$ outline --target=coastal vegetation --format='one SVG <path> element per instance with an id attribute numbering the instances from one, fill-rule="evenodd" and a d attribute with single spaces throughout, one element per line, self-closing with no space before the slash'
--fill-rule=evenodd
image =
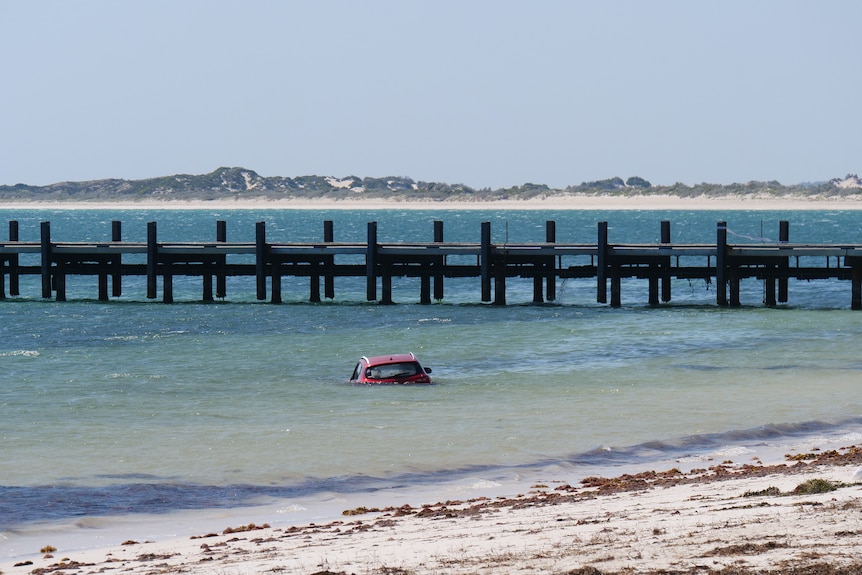
<path id="1" fill-rule="evenodd" d="M 522 200 L 559 197 L 568 195 L 636 197 L 651 196 L 674 196 L 682 198 L 699 198 L 737 197 L 741 199 L 784 198 L 819 199 L 839 198 L 862 199 L 862 180 L 853 174 L 823 182 L 784 185 L 776 181 L 757 181 L 729 184 L 689 184 L 654 185 L 644 178 L 633 176 L 626 179 L 615 177 L 554 189 L 544 184 L 529 183 L 500 189 L 475 189 L 462 184 L 418 181 L 407 177 L 366 177 L 350 176 L 338 178 L 329 176 L 264 177 L 252 170 L 240 167 L 221 167 L 210 173 L 201 175 L 182 174 L 137 180 L 113 179 L 58 183 L 42 186 L 24 184 L 0 185 L 0 201 L 209 201 L 230 199 L 243 200 L 285 200 L 383 198 L 404 200 L 441 201 L 477 201 Z"/>

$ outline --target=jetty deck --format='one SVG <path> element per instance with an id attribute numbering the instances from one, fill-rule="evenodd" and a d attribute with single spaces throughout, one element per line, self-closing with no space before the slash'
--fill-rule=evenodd
<path id="1" fill-rule="evenodd" d="M 755 278 L 764 282 L 764 305 L 773 306 L 788 302 L 788 280 L 849 280 L 851 309 L 862 310 L 862 245 L 801 244 L 789 242 L 789 222 L 780 221 L 779 240 L 773 243 L 728 244 L 726 222 L 717 222 L 715 244 L 683 244 L 670 242 L 670 221 L 661 221 L 661 242 L 649 244 L 608 243 L 608 222 L 598 222 L 595 244 L 556 243 L 556 223 L 546 222 L 546 241 L 528 244 L 492 243 L 490 222 L 482 222 L 478 243 L 456 243 L 443 241 L 443 222 L 434 222 L 433 242 L 378 243 L 376 222 L 368 222 L 365 242 L 334 242 L 332 221 L 324 221 L 322 242 L 280 243 L 267 241 L 265 223 L 257 222 L 254 242 L 227 242 L 225 221 L 217 221 L 215 242 L 159 242 L 156 222 L 147 223 L 147 242 L 122 241 L 120 221 L 112 222 L 111 239 L 100 242 L 65 242 L 52 240 L 50 222 L 40 223 L 40 241 L 19 241 L 19 222 L 9 221 L 9 241 L 0 241 L 0 300 L 20 295 L 20 276 L 41 276 L 41 298 L 65 301 L 67 275 L 95 276 L 99 301 L 122 296 L 123 277 L 146 276 L 146 298 L 157 299 L 160 282 L 162 302 L 174 302 L 173 279 L 177 276 L 200 276 L 202 302 L 227 297 L 226 278 L 240 276 L 255 277 L 256 299 L 282 303 L 282 277 L 309 278 L 309 302 L 335 298 L 335 279 L 342 277 L 365 277 L 367 300 L 391 305 L 393 278 L 407 277 L 420 278 L 419 304 L 445 299 L 445 278 L 477 278 L 479 300 L 505 306 L 507 278 L 527 278 L 533 281 L 532 304 L 556 300 L 557 280 L 595 278 L 597 302 L 617 307 L 621 306 L 621 279 L 630 278 L 647 280 L 649 305 L 671 302 L 671 279 L 697 279 L 715 283 L 717 306 L 740 306 L 740 280 Z M 39 263 L 21 264 L 22 255 Z"/>

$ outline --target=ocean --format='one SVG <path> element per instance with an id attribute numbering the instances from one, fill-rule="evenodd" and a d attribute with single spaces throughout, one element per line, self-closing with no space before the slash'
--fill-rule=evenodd
<path id="1" fill-rule="evenodd" d="M 567 481 L 634 468 L 707 464 L 730 459 L 741 462 L 791 449 L 862 441 L 862 360 L 862 313 L 850 311 L 850 284 L 845 281 L 790 282 L 790 303 L 766 309 L 760 281 L 743 281 L 741 308 L 717 308 L 713 286 L 704 282 L 674 281 L 671 303 L 648 307 L 646 281 L 623 282 L 623 307 L 616 309 L 595 302 L 595 280 L 558 280 L 556 302 L 532 306 L 532 280 L 508 280 L 506 308 L 480 303 L 479 279 L 447 280 L 444 300 L 420 306 L 418 279 L 394 279 L 392 307 L 365 301 L 364 279 L 336 279 L 335 300 L 309 304 L 307 280 L 285 281 L 283 305 L 256 301 L 253 278 L 229 278 L 225 300 L 200 304 L 200 279 L 175 279 L 173 305 L 146 299 L 145 278 L 124 280 L 124 295 L 109 302 L 97 302 L 95 278 L 69 278 L 66 303 L 40 299 L 39 278 L 22 278 L 21 295 L 0 301 L 0 559 L 23 556 L 48 543 L 60 548 L 111 543 L 124 532 L 160 537 L 189 534 L 211 521 L 289 523 L 321 519 L 366 502 L 452 496 L 472 497 L 529 486 L 532 481 Z M 123 239 L 144 242 L 147 221 L 157 221 L 161 241 L 213 241 L 217 220 L 227 221 L 228 241 L 254 241 L 254 222 L 266 221 L 268 242 L 321 241 L 324 220 L 333 220 L 336 241 L 365 241 L 367 221 L 377 221 L 379 242 L 432 241 L 434 220 L 444 221 L 445 240 L 479 242 L 481 221 L 491 221 L 493 242 L 542 242 L 547 220 L 556 220 L 557 242 L 594 243 L 597 221 L 609 221 L 610 243 L 657 242 L 661 220 L 670 220 L 673 242 L 714 242 L 717 220 L 728 221 L 730 244 L 777 239 L 779 220 L 789 220 L 791 242 L 862 244 L 862 212 L 798 211 L 288 210 L 0 210 L 0 222 L 18 220 L 21 241 L 38 241 L 39 221 L 50 221 L 54 241 L 108 241 L 113 220 L 123 221 Z M 353 386 L 346 382 L 359 356 L 412 351 L 433 370 L 434 386 Z"/>

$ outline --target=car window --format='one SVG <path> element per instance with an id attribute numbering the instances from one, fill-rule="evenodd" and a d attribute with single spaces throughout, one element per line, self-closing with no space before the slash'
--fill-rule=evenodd
<path id="1" fill-rule="evenodd" d="M 419 367 L 417 363 L 413 362 L 405 362 L 401 363 L 386 364 L 375 366 L 367 370 L 366 376 L 372 379 L 385 379 L 409 377 L 419 373 Z"/>

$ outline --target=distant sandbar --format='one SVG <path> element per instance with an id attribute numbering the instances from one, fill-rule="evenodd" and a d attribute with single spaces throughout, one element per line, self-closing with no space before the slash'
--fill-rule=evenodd
<path id="1" fill-rule="evenodd" d="M 832 198 L 783 197 L 773 198 L 746 198 L 735 196 L 705 198 L 701 197 L 684 198 L 676 196 L 626 196 L 563 195 L 522 200 L 471 201 L 463 200 L 414 200 L 375 198 L 337 199 L 313 198 L 272 200 L 263 198 L 199 200 L 92 201 L 26 201 L 0 202 L 0 209 L 61 209 L 214 209 L 218 210 L 235 209 L 313 209 L 326 210 L 337 209 L 354 210 L 358 209 L 377 210 L 389 209 L 406 210 L 474 210 L 481 209 L 504 210 L 857 210 L 862 209 L 862 200 L 838 197 Z"/>

